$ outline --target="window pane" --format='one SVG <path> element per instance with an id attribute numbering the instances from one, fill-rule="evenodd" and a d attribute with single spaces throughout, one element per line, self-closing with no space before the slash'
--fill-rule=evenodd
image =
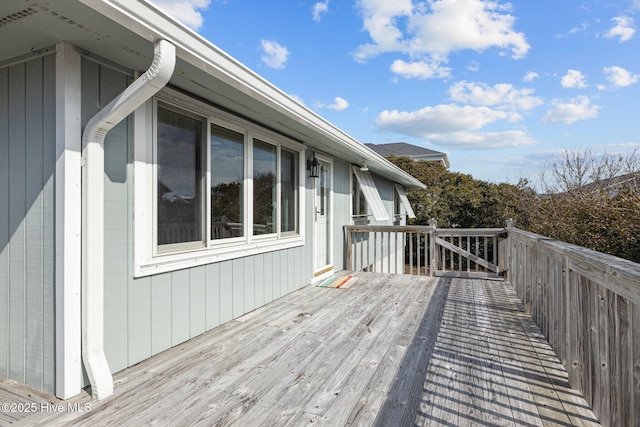
<path id="1" fill-rule="evenodd" d="M 254 140 L 253 151 L 253 200 L 254 204 L 253 211 L 253 235 L 276 233 L 276 210 L 277 206 L 276 195 L 276 147 L 272 145 L 258 140 Z"/>
<path id="2" fill-rule="evenodd" d="M 281 232 L 293 232 L 297 231 L 298 223 L 297 213 L 298 201 L 298 153 L 282 149 L 281 152 Z"/>
<path id="3" fill-rule="evenodd" d="M 220 239 L 243 236 L 243 215 L 244 145 L 244 135 L 227 129 L 217 125 L 211 125 L 211 239 Z"/>
<path id="4" fill-rule="evenodd" d="M 157 205 L 157 245 L 197 241 L 202 240 L 201 227 L 201 212 L 202 200 L 200 184 L 202 175 L 201 170 L 202 161 L 201 156 L 202 128 L 202 121 L 170 110 L 158 107 L 157 112 L 157 186 L 158 190 Z"/>
<path id="5" fill-rule="evenodd" d="M 352 182 L 353 186 L 352 191 L 352 202 L 353 210 L 352 214 L 355 216 L 367 216 L 366 202 L 364 194 L 361 190 L 359 183 L 354 174 L 352 177 Z"/>

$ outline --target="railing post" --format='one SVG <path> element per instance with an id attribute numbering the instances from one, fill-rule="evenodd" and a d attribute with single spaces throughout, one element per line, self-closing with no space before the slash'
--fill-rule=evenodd
<path id="1" fill-rule="evenodd" d="M 429 260 L 430 266 L 430 276 L 434 278 L 435 274 L 437 265 L 436 258 L 436 246 L 435 241 L 437 222 L 436 218 L 431 218 L 429 222 L 429 226 L 433 228 L 432 229 L 429 234 L 430 236 L 429 240 L 430 244 L 430 262 Z"/>

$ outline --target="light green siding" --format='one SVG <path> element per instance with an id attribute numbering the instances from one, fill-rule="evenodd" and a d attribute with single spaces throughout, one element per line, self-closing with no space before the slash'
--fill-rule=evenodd
<path id="1" fill-rule="evenodd" d="M 48 392 L 53 392 L 55 371 L 54 356 L 54 220 L 55 120 L 55 56 L 49 55 L 0 69 L 0 370 L 0 374 Z"/>
<path id="2" fill-rule="evenodd" d="M 311 241 L 307 236 L 307 246 L 266 253 L 137 279 L 133 279 L 133 213 L 134 199 L 132 178 L 133 140 L 133 121 L 129 118 L 109 132 L 105 144 L 105 351 L 111 371 L 116 372 L 242 315 L 309 283 L 312 274 Z M 84 124 L 98 111 L 131 82 L 131 76 L 85 58 L 82 63 L 82 118 Z M 307 233 L 312 228 L 307 220 Z"/>

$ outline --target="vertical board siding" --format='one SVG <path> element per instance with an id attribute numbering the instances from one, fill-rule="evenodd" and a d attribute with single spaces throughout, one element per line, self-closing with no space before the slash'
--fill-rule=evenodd
<path id="1" fill-rule="evenodd" d="M 25 293 L 26 276 L 25 241 L 26 193 L 26 176 L 27 172 L 25 146 L 26 111 L 25 92 L 26 91 L 25 64 L 21 64 L 10 67 L 9 76 L 11 83 L 9 87 L 9 133 L 10 137 L 9 154 L 9 186 L 10 190 L 9 205 L 9 227 L 12 234 L 9 255 L 9 300 L 10 306 L 9 329 L 9 376 L 21 382 L 26 382 L 25 367 L 26 355 L 25 340 L 27 336 L 26 324 Z"/>
<path id="2" fill-rule="evenodd" d="M 189 270 L 179 270 L 171 273 L 171 287 L 172 291 L 171 300 L 172 325 L 171 332 L 172 336 L 171 341 L 172 347 L 190 339 L 190 281 L 190 274 Z"/>
<path id="3" fill-rule="evenodd" d="M 40 390 L 43 385 L 43 338 L 44 316 L 43 303 L 43 231 L 42 227 L 43 147 L 42 117 L 43 117 L 42 61 L 31 61 L 26 64 L 25 79 L 28 84 L 26 88 L 26 111 L 29 115 L 29 121 L 26 130 L 25 164 L 28 158 L 29 167 L 25 177 L 25 190 L 26 200 L 32 201 L 26 206 L 25 231 L 25 256 L 27 268 L 25 276 L 26 282 L 26 288 L 25 297 L 27 326 L 26 356 L 26 382 L 30 384 L 37 384 Z"/>
<path id="4" fill-rule="evenodd" d="M 151 344 L 151 353 L 156 354 L 169 348 L 172 346 L 172 337 L 171 333 L 172 327 L 172 292 L 171 273 L 166 273 L 151 277 L 151 331 L 152 335 Z"/>
<path id="5" fill-rule="evenodd" d="M 345 264 L 344 245 L 344 237 L 343 226 L 351 223 L 351 186 L 352 172 L 350 164 L 338 159 L 334 159 L 333 204 L 333 234 L 334 238 L 333 245 L 333 259 L 334 267 L 338 270 L 348 268 Z"/>
<path id="6" fill-rule="evenodd" d="M 206 273 L 204 265 L 199 267 L 193 268 L 189 271 L 189 283 L 190 287 L 189 291 L 190 301 L 190 339 L 205 332 L 206 328 Z"/>
<path id="7" fill-rule="evenodd" d="M 243 301 L 244 313 L 250 312 L 256 308 L 255 297 L 256 286 L 262 286 L 262 283 L 258 284 L 255 282 L 257 281 L 255 270 L 255 257 L 248 257 L 243 259 L 244 263 L 243 272 L 243 278 L 242 278 L 244 290 Z"/>
<path id="8" fill-rule="evenodd" d="M 263 260 L 262 271 L 263 276 L 264 284 L 265 303 L 269 303 L 275 299 L 274 294 L 274 288 L 273 269 L 274 257 L 273 253 L 266 253 L 261 259 Z M 256 270 L 256 274 L 260 274 L 258 270 Z"/>
<path id="9" fill-rule="evenodd" d="M 54 242 L 53 175 L 55 167 L 55 58 L 49 55 L 0 69 L 0 374 L 47 392 L 54 392 L 55 385 L 54 338 Z"/>
<path id="10" fill-rule="evenodd" d="M 55 145 L 56 125 L 55 121 L 56 109 L 55 62 L 55 55 L 50 55 L 43 58 L 43 170 L 43 233 L 42 237 L 43 251 L 43 335 L 43 355 L 44 359 L 43 370 L 44 377 L 43 382 L 43 389 L 47 391 L 55 391 L 55 296 L 54 292 L 55 276 L 55 200 L 54 196 L 55 192 L 56 147 Z"/>
<path id="11" fill-rule="evenodd" d="M 149 277 L 134 281 L 128 282 L 128 293 L 127 298 L 129 302 L 127 320 L 128 318 L 127 350 L 128 348 L 127 361 L 128 365 L 137 363 L 151 356 L 152 352 L 152 310 L 151 280 Z"/>
<path id="12" fill-rule="evenodd" d="M 265 279 L 265 275 L 264 256 L 253 257 L 254 265 L 254 279 L 253 281 L 255 285 L 254 303 L 254 307 L 262 307 L 265 303 L 265 290 L 266 286 Z"/>
<path id="13" fill-rule="evenodd" d="M 206 330 L 209 330 L 221 324 L 221 313 L 220 306 L 221 308 L 220 287 L 220 264 L 216 263 L 217 264 L 210 264 L 206 266 L 206 281 L 205 286 L 206 300 L 206 304 L 205 308 L 206 312 Z"/>
<path id="14" fill-rule="evenodd" d="M 220 304 L 219 308 L 220 316 L 220 322 L 224 323 L 233 319 L 233 263 L 230 261 L 218 264 L 220 265 L 220 278 L 219 276 L 220 284 Z"/>
<path id="15" fill-rule="evenodd" d="M 9 203 L 0 203 L 0 375 L 9 377 L 8 363 L 9 357 L 9 317 L 10 313 L 9 296 L 9 270 L 8 266 L 10 234 L 9 229 Z M 9 100 L 8 96 L 9 78 L 7 68 L 0 68 L 0 200 L 9 200 L 9 133 L 8 122 Z"/>
<path id="16" fill-rule="evenodd" d="M 244 280 L 244 261 L 241 257 L 237 259 L 232 260 L 232 275 L 231 279 L 232 287 L 232 312 L 233 318 L 241 316 L 244 312 L 244 289 L 245 285 Z"/>

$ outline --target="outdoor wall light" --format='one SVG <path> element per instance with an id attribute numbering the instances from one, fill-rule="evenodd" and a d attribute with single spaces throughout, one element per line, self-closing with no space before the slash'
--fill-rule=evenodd
<path id="1" fill-rule="evenodd" d="M 366 164 L 365 160 L 363 158 L 362 165 L 360 168 L 361 171 L 365 172 L 369 171 L 369 169 Z"/>
<path id="2" fill-rule="evenodd" d="M 311 161 L 307 161 L 307 168 L 310 172 L 310 177 L 315 178 L 319 177 L 319 172 L 320 166 L 318 161 L 315 156 L 314 156 L 312 160 Z"/>

